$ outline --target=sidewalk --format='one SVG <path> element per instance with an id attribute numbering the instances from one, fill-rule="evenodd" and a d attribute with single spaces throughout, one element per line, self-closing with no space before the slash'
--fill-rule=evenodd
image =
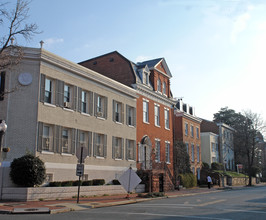
<path id="1" fill-rule="evenodd" d="M 228 188 L 215 187 L 210 189 L 205 188 L 182 189 L 179 191 L 174 191 L 165 193 L 165 197 L 151 198 L 142 198 L 138 197 L 138 194 L 130 194 L 129 197 L 131 198 L 126 198 L 127 194 L 104 196 L 81 198 L 80 197 L 78 205 L 76 198 L 57 200 L 34 201 L 22 202 L 16 202 L 0 201 L 0 214 L 17 214 L 42 213 L 53 214 L 65 212 L 82 210 L 90 208 L 97 208 L 111 206 L 130 204 L 149 200 L 156 199 L 160 199 L 182 196 L 186 196 L 199 194 L 220 192 L 222 191 L 217 189 L 243 189 L 247 187 L 243 186 L 236 186 Z M 258 184 L 254 187 L 261 186 L 266 186 L 265 184 Z"/>

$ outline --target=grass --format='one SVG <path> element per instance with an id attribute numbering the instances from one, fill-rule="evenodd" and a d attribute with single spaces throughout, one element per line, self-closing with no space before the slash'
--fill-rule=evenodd
<path id="1" fill-rule="evenodd" d="M 225 172 L 221 170 L 214 170 L 214 172 L 219 173 L 223 175 L 227 175 L 233 177 L 244 177 L 242 178 L 249 177 L 244 174 L 230 171 L 225 171 Z"/>

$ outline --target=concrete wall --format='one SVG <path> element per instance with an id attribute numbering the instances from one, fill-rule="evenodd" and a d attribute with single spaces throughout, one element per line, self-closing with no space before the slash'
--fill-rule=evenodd
<path id="1" fill-rule="evenodd" d="M 36 188 L 2 188 L 2 200 L 25 201 L 32 201 L 42 199 L 47 200 L 72 198 L 73 196 L 77 196 L 78 191 L 78 187 L 40 187 Z M 108 185 L 104 186 L 80 186 L 80 196 L 91 196 L 98 195 L 98 196 L 106 194 L 110 195 L 115 194 L 125 194 L 127 193 L 124 188 L 120 185 Z M 144 191 L 145 188 L 144 185 L 139 185 L 135 191 L 139 193 Z"/>

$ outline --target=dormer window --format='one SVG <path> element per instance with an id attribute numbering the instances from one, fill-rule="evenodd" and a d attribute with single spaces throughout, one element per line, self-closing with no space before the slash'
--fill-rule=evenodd
<path id="1" fill-rule="evenodd" d="M 157 91 L 161 92 L 161 80 L 159 78 L 157 81 Z"/>
<path id="2" fill-rule="evenodd" d="M 147 85 L 149 84 L 149 77 L 148 72 L 144 71 L 143 72 L 143 83 Z"/>
<path id="3" fill-rule="evenodd" d="M 167 83 L 163 82 L 163 94 L 166 95 L 166 84 Z"/>

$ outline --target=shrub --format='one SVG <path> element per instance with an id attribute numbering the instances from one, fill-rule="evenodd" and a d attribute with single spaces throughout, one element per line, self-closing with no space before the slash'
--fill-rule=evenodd
<path id="1" fill-rule="evenodd" d="M 187 173 L 185 174 L 180 174 L 181 180 L 181 185 L 185 186 L 183 187 L 189 188 L 197 186 L 197 181 L 196 176 L 192 173 Z"/>
<path id="2" fill-rule="evenodd" d="M 46 177 L 46 171 L 45 166 L 42 160 L 30 154 L 28 154 L 18 158 L 14 159 L 11 165 L 10 177 L 12 181 L 16 184 L 20 186 L 27 187 L 33 187 L 37 185 L 41 185 L 42 184 Z"/>
<path id="3" fill-rule="evenodd" d="M 214 170 L 224 170 L 224 167 L 222 163 L 213 162 L 211 165 L 211 169 Z"/>
<path id="4" fill-rule="evenodd" d="M 60 187 L 62 183 L 63 182 L 50 182 L 49 185 L 51 187 Z"/>
<path id="5" fill-rule="evenodd" d="M 121 185 L 119 181 L 116 179 L 115 179 L 112 181 L 113 185 Z"/>
<path id="6" fill-rule="evenodd" d="M 208 170 L 210 168 L 208 163 L 204 162 L 202 164 L 202 169 L 204 169 Z"/>
<path id="7" fill-rule="evenodd" d="M 105 184 L 105 180 L 103 179 L 93 179 L 92 181 L 92 185 L 104 185 Z"/>
<path id="8" fill-rule="evenodd" d="M 84 186 L 92 186 L 93 185 L 93 181 L 91 180 L 87 180 L 89 181 L 83 181 L 81 185 Z"/>
<path id="9" fill-rule="evenodd" d="M 61 184 L 62 187 L 71 186 L 73 186 L 73 181 L 63 181 Z"/>
<path id="10" fill-rule="evenodd" d="M 72 183 L 73 186 L 78 186 L 79 182 L 79 180 L 73 181 L 73 185 Z M 80 181 L 81 183 L 82 186 L 82 181 Z"/>

